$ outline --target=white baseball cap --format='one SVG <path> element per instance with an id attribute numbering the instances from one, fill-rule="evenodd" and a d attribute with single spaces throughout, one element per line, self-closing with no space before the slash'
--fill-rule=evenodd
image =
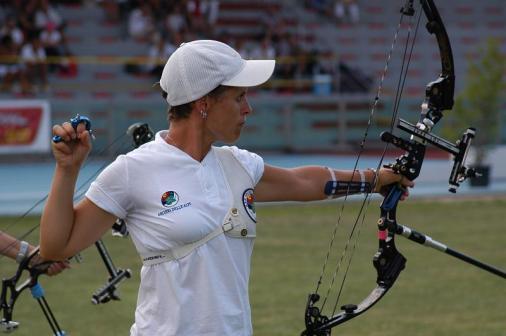
<path id="1" fill-rule="evenodd" d="M 163 70 L 159 83 L 160 87 L 167 93 L 166 99 L 170 106 L 177 106 L 194 101 L 204 96 L 220 85 L 240 87 L 250 87 L 259 85 L 267 81 L 273 73 L 276 60 L 243 60 L 239 53 L 229 46 L 221 42 L 213 40 L 198 40 L 181 44 L 169 58 Z"/>

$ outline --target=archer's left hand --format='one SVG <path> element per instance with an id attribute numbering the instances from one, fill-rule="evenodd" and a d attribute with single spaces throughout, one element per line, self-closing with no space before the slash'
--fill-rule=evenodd
<path id="1" fill-rule="evenodd" d="M 381 193 L 384 197 L 388 191 L 388 186 L 393 184 L 398 183 L 405 189 L 405 192 L 401 198 L 401 200 L 406 199 L 409 195 L 409 188 L 413 188 L 415 184 L 414 182 L 408 179 L 404 176 L 400 174 L 396 174 L 392 169 L 388 168 L 381 168 L 377 173 L 377 180 L 374 188 L 374 192 Z"/>

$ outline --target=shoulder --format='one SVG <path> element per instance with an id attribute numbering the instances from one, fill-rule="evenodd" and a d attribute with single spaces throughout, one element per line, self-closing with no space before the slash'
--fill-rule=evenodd
<path id="1" fill-rule="evenodd" d="M 264 170 L 264 162 L 261 156 L 255 153 L 239 148 L 235 146 L 223 146 L 219 147 L 212 147 L 217 151 L 227 151 L 231 153 L 250 175 L 256 183 L 260 180 Z"/>
<path id="2" fill-rule="evenodd" d="M 244 165 L 247 165 L 253 163 L 259 163 L 263 164 L 263 160 L 262 157 L 255 153 L 251 152 L 247 150 L 241 149 L 236 146 L 222 146 L 220 147 L 214 147 L 215 150 L 220 151 L 226 151 L 231 153 L 238 161 Z"/>

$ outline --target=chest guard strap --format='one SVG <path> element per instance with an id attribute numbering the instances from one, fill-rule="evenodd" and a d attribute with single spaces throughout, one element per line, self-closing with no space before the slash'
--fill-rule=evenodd
<path id="1" fill-rule="evenodd" d="M 223 148 L 214 148 L 214 149 L 227 183 L 231 200 L 231 206 L 220 226 L 199 240 L 185 245 L 175 247 L 166 251 L 157 251 L 150 253 L 145 253 L 141 255 L 143 265 L 149 266 L 183 258 L 199 247 L 216 237 L 223 234 L 233 238 L 256 238 L 256 227 L 254 219 L 246 210 L 246 206 L 244 194 L 244 190 L 253 190 L 253 181 L 242 165 L 239 163 L 230 150 Z"/>

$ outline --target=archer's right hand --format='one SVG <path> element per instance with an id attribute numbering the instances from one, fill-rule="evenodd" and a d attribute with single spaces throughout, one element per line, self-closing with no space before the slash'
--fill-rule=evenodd
<path id="1" fill-rule="evenodd" d="M 61 137 L 63 141 L 57 142 L 58 143 L 52 142 L 52 150 L 58 166 L 65 169 L 79 169 L 91 150 L 91 136 L 89 131 L 87 131 L 85 125 L 82 123 L 78 124 L 76 129 L 73 128 L 70 122 L 66 122 L 62 124 L 53 126 L 53 134 Z"/>

